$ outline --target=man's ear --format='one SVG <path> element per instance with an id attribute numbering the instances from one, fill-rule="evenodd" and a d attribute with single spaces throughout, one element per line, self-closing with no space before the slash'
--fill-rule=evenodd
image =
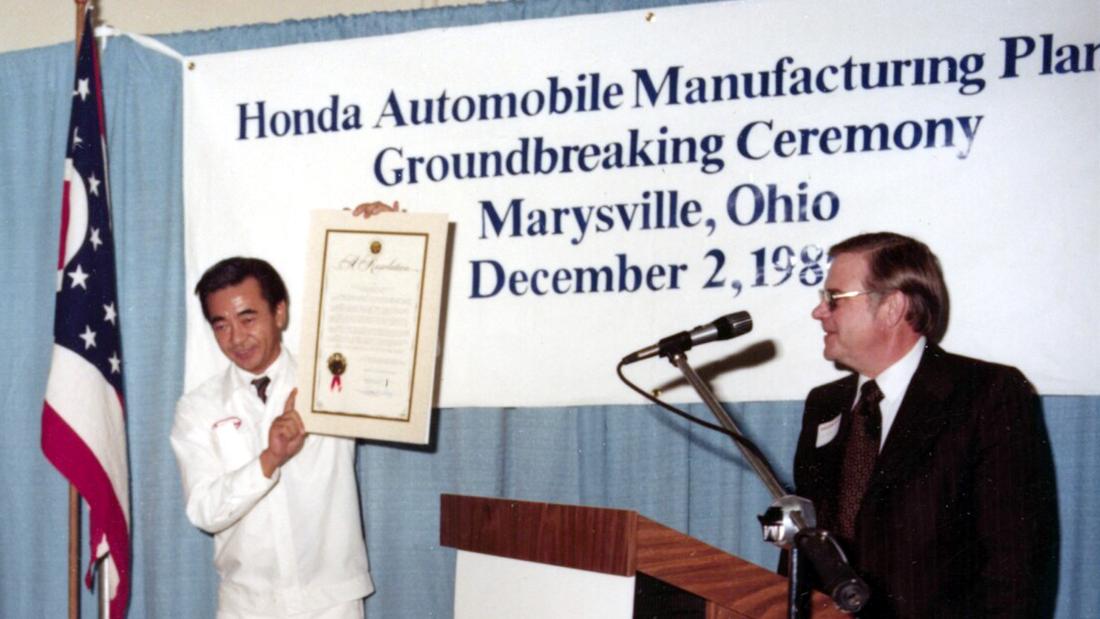
<path id="1" fill-rule="evenodd" d="M 280 331 L 285 330 L 287 323 L 287 305 L 286 301 L 281 301 L 276 305 L 275 312 L 275 319 L 276 325 Z"/>
<path id="2" fill-rule="evenodd" d="M 879 308 L 882 316 L 889 326 L 893 327 L 900 323 L 905 321 L 909 308 L 909 300 L 907 296 L 899 290 L 893 290 L 884 296 Z"/>

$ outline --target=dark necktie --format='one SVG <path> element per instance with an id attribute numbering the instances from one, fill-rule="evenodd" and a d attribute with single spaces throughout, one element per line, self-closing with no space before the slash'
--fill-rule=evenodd
<path id="1" fill-rule="evenodd" d="M 855 537 L 855 521 L 875 466 L 880 444 L 882 420 L 879 403 L 884 397 L 875 381 L 871 380 L 864 384 L 861 390 L 859 400 L 854 409 L 846 444 L 838 492 L 837 531 L 842 538 L 852 541 Z"/>
<path id="2" fill-rule="evenodd" d="M 258 396 L 262 402 L 266 403 L 267 397 L 267 389 L 271 381 L 270 377 L 264 376 L 262 377 L 251 381 L 251 383 L 255 388 Z"/>

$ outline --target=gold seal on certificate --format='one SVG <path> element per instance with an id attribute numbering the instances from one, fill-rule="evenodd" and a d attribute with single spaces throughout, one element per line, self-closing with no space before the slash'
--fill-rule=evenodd
<path id="1" fill-rule="evenodd" d="M 299 409 L 308 432 L 422 444 L 427 443 L 434 389 L 434 377 L 447 229 L 447 216 L 432 214 L 381 214 L 365 220 L 341 211 L 316 211 L 311 214 L 310 247 L 306 271 L 306 292 L 300 353 L 299 388 Z"/>
<path id="2" fill-rule="evenodd" d="M 341 376 L 345 371 L 347 367 L 347 363 L 346 359 L 341 353 L 337 352 L 329 356 L 327 361 L 327 365 L 332 378 L 330 385 L 330 390 L 342 390 Z"/>

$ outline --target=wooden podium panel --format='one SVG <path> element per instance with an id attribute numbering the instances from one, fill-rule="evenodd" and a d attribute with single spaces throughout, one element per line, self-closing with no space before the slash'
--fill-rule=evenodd
<path id="1" fill-rule="evenodd" d="M 445 494 L 441 496 L 440 544 L 457 549 L 558 566 L 624 576 L 640 574 L 705 601 L 705 619 L 782 619 L 786 618 L 787 579 L 628 510 L 598 508 Z M 840 618 L 849 616 L 836 608 L 827 596 L 816 591 L 811 601 L 814 619 Z"/>
<path id="2" fill-rule="evenodd" d="M 596 509 L 578 506 L 485 498 L 443 494 L 441 498 L 440 538 L 442 545 L 487 554 L 615 575 L 632 576 L 636 570 L 634 533 L 639 516 L 634 512 L 610 509 Z"/>

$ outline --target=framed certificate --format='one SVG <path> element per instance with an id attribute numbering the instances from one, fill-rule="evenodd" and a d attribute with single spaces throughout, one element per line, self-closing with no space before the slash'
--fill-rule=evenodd
<path id="1" fill-rule="evenodd" d="M 297 406 L 308 432 L 419 444 L 428 443 L 433 399 L 441 298 L 448 225 L 446 214 L 381 214 L 365 220 L 343 211 L 315 211 L 311 213 L 302 324 Z"/>

